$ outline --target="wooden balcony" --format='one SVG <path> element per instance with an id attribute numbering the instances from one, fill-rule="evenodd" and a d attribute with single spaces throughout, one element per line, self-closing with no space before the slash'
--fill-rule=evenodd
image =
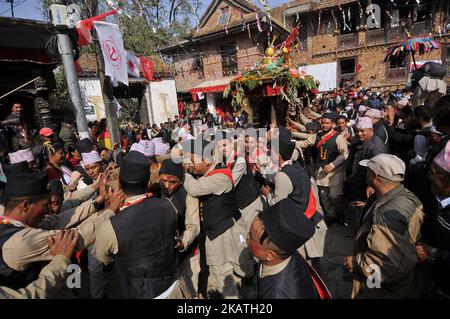
<path id="1" fill-rule="evenodd" d="M 386 80 L 390 81 L 399 82 L 405 82 L 407 79 L 407 68 L 405 67 L 395 68 L 391 68 L 387 67 L 386 72 Z"/>
<path id="2" fill-rule="evenodd" d="M 391 41 L 399 41 L 403 39 L 404 39 L 405 35 L 403 30 L 402 27 L 393 27 L 395 28 L 390 28 L 388 31 L 388 40 Z"/>
<path id="3" fill-rule="evenodd" d="M 338 37 L 338 41 L 337 45 L 339 50 L 347 49 L 351 48 L 355 48 L 357 45 L 357 34 L 355 33 L 351 33 L 349 34 L 339 35 Z"/>
<path id="4" fill-rule="evenodd" d="M 379 29 L 367 30 L 365 34 L 365 41 L 367 45 L 376 44 L 383 44 L 385 41 L 385 33 L 383 28 Z"/>
<path id="5" fill-rule="evenodd" d="M 428 21 L 420 21 L 422 22 L 417 22 L 412 24 L 411 29 L 411 35 L 413 36 L 417 36 L 429 34 L 431 31 L 431 23 Z"/>

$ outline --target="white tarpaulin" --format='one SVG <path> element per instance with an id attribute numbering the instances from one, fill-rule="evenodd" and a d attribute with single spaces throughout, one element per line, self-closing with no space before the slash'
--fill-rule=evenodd
<path id="1" fill-rule="evenodd" d="M 105 108 L 103 100 L 100 82 L 98 79 L 89 79 L 91 80 L 80 79 L 79 84 L 83 100 L 83 104 L 86 117 L 88 121 L 92 121 L 99 120 L 105 117 Z"/>
<path id="2" fill-rule="evenodd" d="M 174 119 L 175 115 L 178 115 L 178 105 L 176 88 L 174 80 L 162 80 L 164 81 L 152 82 L 148 84 L 145 96 L 147 100 L 147 104 L 149 117 L 148 123 L 155 124 L 159 124 L 167 121 L 168 118 Z"/>
<path id="3" fill-rule="evenodd" d="M 316 64 L 304 66 L 299 67 L 299 71 L 303 71 L 308 74 L 312 76 L 320 82 L 318 90 L 321 92 L 325 91 L 329 91 L 336 88 L 337 68 L 337 62 L 332 62 L 330 63 Z"/>
<path id="4" fill-rule="evenodd" d="M 416 61 L 417 70 L 418 69 L 423 65 L 428 62 L 434 62 L 440 64 L 442 64 L 442 61 L 440 60 L 419 60 L 421 61 Z M 410 65 L 410 72 L 413 72 L 415 69 L 414 62 L 411 62 Z"/>
<path id="5" fill-rule="evenodd" d="M 127 57 L 123 44 L 122 36 L 118 25 L 109 23 L 96 21 L 94 24 L 103 54 L 105 69 L 105 75 L 111 77 L 111 81 L 121 82 L 128 86 Z"/>

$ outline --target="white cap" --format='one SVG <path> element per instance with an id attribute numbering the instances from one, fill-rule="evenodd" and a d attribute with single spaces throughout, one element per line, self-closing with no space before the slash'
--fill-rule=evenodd
<path id="1" fill-rule="evenodd" d="M 82 158 L 82 161 L 83 165 L 90 165 L 94 163 L 101 162 L 102 160 L 99 155 L 97 151 L 96 152 L 95 150 L 88 153 L 83 153 L 81 154 Z"/>
<path id="2" fill-rule="evenodd" d="M 153 143 L 146 143 L 152 141 L 141 141 L 138 143 L 133 143 L 131 147 L 130 146 L 130 151 L 136 151 L 142 154 L 147 157 L 154 156 L 155 154 L 155 147 Z"/>
<path id="3" fill-rule="evenodd" d="M 358 108 L 358 109 L 359 112 L 363 112 L 367 110 L 368 108 L 368 107 L 364 105 L 360 105 Z"/>
<path id="4" fill-rule="evenodd" d="M 372 108 L 370 108 L 364 115 L 365 117 L 369 117 L 380 118 L 382 117 L 381 112 L 380 110 Z"/>
<path id="5" fill-rule="evenodd" d="M 155 143 L 154 145 L 153 141 L 147 140 L 142 140 L 138 143 L 145 147 L 145 156 L 154 156 L 155 154 Z"/>
<path id="6" fill-rule="evenodd" d="M 34 161 L 35 159 L 32 153 L 31 149 L 24 149 L 26 150 L 21 150 L 11 153 L 8 154 L 10 160 L 10 164 L 14 164 L 26 161 L 29 162 Z"/>
<path id="7" fill-rule="evenodd" d="M 372 120 L 368 117 L 360 117 L 357 122 L 355 127 L 358 131 L 359 128 L 360 130 L 365 129 L 373 129 Z"/>

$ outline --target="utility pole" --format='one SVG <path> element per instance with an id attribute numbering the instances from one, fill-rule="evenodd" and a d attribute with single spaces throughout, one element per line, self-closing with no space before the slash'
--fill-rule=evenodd
<path id="1" fill-rule="evenodd" d="M 79 135 L 80 139 L 87 138 L 89 137 L 88 127 L 84 109 L 84 107 L 73 57 L 73 48 L 71 40 L 68 34 L 61 32 L 61 28 L 58 28 L 58 32 L 57 36 L 58 40 L 58 47 L 62 60 L 67 83 L 72 103 Z M 65 25 L 67 15 L 63 16 L 60 11 L 56 9 L 52 11 L 53 17 L 53 22 L 56 27 Z M 53 5 L 59 5 L 59 1 L 53 1 Z M 62 28 L 67 28 L 67 25 Z"/>
<path id="2" fill-rule="evenodd" d="M 111 81 L 105 75 L 105 71 L 104 62 L 103 58 L 100 44 L 98 40 L 95 40 L 97 36 L 95 29 L 93 29 L 95 45 L 96 56 L 99 76 L 102 92 L 103 100 L 105 107 L 105 113 L 107 122 L 107 126 L 110 136 L 110 141 L 113 146 L 120 143 L 120 137 L 117 116 L 116 108 L 114 102 L 113 87 Z M 98 0 L 90 0 L 90 6 L 91 16 L 95 16 L 98 15 Z M 114 158 L 115 158 L 120 147 L 113 152 Z"/>
<path id="3" fill-rule="evenodd" d="M 9 3 L 10 1 L 11 11 L 12 18 L 14 18 L 14 0 L 8 0 Z"/>

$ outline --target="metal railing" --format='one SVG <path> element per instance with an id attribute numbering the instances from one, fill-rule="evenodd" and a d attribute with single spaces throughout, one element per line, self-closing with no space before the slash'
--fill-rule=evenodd
<path id="1" fill-rule="evenodd" d="M 411 29 L 411 35 L 414 36 L 424 35 L 430 33 L 431 29 L 431 24 L 428 22 L 430 21 L 423 21 L 419 22 L 416 22 L 412 24 Z"/>
<path id="2" fill-rule="evenodd" d="M 349 34 L 339 35 L 338 38 L 338 49 L 342 49 L 355 48 L 357 45 L 357 34 L 355 33 L 351 33 Z"/>
<path id="3" fill-rule="evenodd" d="M 407 67 L 391 68 L 387 67 L 386 72 L 386 80 L 397 81 L 406 81 L 407 77 Z"/>
<path id="4" fill-rule="evenodd" d="M 367 30 L 365 35 L 366 37 L 365 42 L 366 40 L 366 44 L 380 44 L 385 42 L 385 33 L 383 28 L 379 29 Z"/>
<path id="5" fill-rule="evenodd" d="M 388 40 L 391 41 L 398 41 L 404 38 L 405 35 L 402 27 L 398 26 L 400 27 L 394 27 L 389 29 L 387 33 L 388 35 Z"/>

